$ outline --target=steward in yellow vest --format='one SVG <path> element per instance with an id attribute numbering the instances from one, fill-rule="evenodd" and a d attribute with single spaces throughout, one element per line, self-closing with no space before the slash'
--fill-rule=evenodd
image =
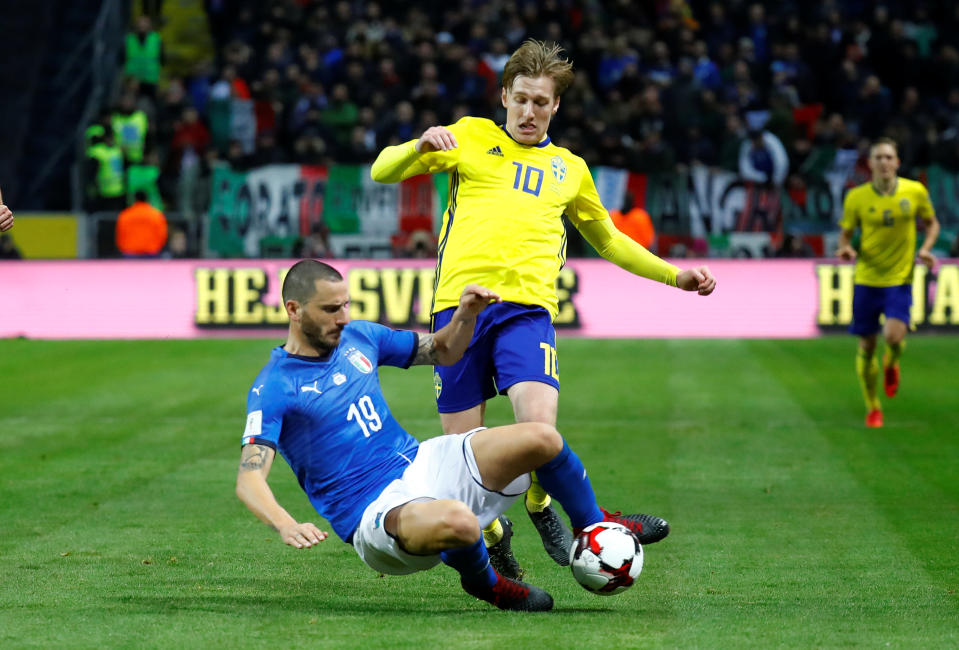
<path id="1" fill-rule="evenodd" d="M 89 212 L 121 210 L 125 205 L 124 162 L 122 150 L 115 143 L 111 132 L 107 130 L 103 136 L 93 137 L 93 143 L 87 150 L 88 162 L 87 167 L 88 189 L 88 201 L 87 208 Z"/>
<path id="2" fill-rule="evenodd" d="M 138 163 L 142 161 L 149 128 L 147 116 L 143 111 L 136 108 L 136 99 L 134 95 L 127 93 L 121 99 L 119 108 L 111 115 L 111 122 L 114 138 L 124 153 L 128 162 Z"/>

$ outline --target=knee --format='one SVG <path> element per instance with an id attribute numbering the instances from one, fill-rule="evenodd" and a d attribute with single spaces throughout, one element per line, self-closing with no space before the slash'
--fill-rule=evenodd
<path id="1" fill-rule="evenodd" d="M 478 519 L 465 503 L 451 500 L 444 511 L 440 522 L 444 532 L 443 536 L 450 547 L 464 546 L 475 543 L 481 535 Z"/>
<path id="2" fill-rule="evenodd" d="M 534 423 L 528 423 L 528 438 L 530 442 L 530 449 L 537 457 L 540 464 L 545 463 L 553 459 L 562 451 L 564 444 L 563 438 L 556 428 L 548 424 L 538 422 Z"/>

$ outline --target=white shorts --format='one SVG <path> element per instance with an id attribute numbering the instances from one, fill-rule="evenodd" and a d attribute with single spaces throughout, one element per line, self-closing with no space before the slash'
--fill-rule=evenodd
<path id="1" fill-rule="evenodd" d="M 360 523 L 353 535 L 353 545 L 357 553 L 366 564 L 380 573 L 399 575 L 430 569 L 442 561 L 439 555 L 413 555 L 401 549 L 397 540 L 385 530 L 384 519 L 390 510 L 410 502 L 444 499 L 452 499 L 464 502 L 477 517 L 481 528 L 486 526 L 509 508 L 530 486 L 529 473 L 517 478 L 501 492 L 492 491 L 483 487 L 469 439 L 481 428 L 461 434 L 441 435 L 421 443 L 415 459 L 399 479 L 393 480 L 365 510 Z"/>

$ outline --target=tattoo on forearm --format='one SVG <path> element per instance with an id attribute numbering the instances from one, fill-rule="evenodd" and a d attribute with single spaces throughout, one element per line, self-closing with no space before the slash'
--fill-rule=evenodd
<path id="1" fill-rule="evenodd" d="M 269 447 L 253 444 L 244 447 L 241 457 L 240 471 L 255 471 L 263 468 L 266 464 Z"/>
<path id="2" fill-rule="evenodd" d="M 411 365 L 417 365 L 436 364 L 437 360 L 436 351 L 436 346 L 433 333 L 428 334 L 422 334 L 419 336 L 418 349 Z"/>

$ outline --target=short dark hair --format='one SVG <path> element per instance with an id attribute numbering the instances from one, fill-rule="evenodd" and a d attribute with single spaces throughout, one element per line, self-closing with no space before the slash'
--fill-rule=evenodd
<path id="1" fill-rule="evenodd" d="M 880 145 L 887 145 L 892 146 L 898 157 L 898 146 L 896 141 L 890 137 L 884 136 L 876 139 L 871 143 L 869 151 L 871 156 L 873 149 Z"/>
<path id="2" fill-rule="evenodd" d="M 135 201 L 142 202 L 146 202 L 148 199 L 147 193 L 143 190 L 137 190 L 134 194 Z"/>
<path id="3" fill-rule="evenodd" d="M 320 280 L 334 282 L 342 281 L 343 277 L 337 270 L 325 263 L 311 259 L 299 261 L 291 267 L 285 278 L 282 289 L 282 295 L 283 301 L 295 300 L 301 303 L 307 302 L 316 292 L 315 281 Z"/>

